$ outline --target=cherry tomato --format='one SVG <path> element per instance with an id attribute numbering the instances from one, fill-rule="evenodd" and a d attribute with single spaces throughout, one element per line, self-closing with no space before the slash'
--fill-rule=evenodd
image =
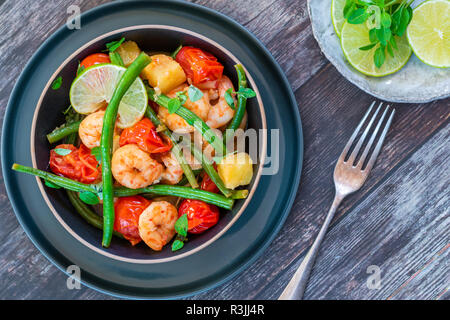
<path id="1" fill-rule="evenodd" d="M 218 81 L 222 77 L 224 66 L 218 62 L 216 57 L 209 53 L 197 48 L 187 46 L 182 48 L 178 53 L 175 60 L 180 64 L 192 84 L 202 89 L 206 89 L 212 86 L 217 87 Z M 207 87 L 207 88 L 202 87 L 202 84 Z"/>
<path id="2" fill-rule="evenodd" d="M 194 234 L 198 234 L 203 232 L 215 225 L 219 219 L 219 209 L 215 206 L 204 202 L 199 200 L 184 199 L 181 204 L 178 211 L 179 215 L 187 214 L 188 222 L 188 232 Z"/>
<path id="3" fill-rule="evenodd" d="M 106 63 L 110 63 L 110 59 L 108 54 L 102 53 L 95 53 L 88 56 L 81 61 L 80 66 L 82 66 L 85 68 L 87 68 L 93 65 L 97 64 Z"/>
<path id="4" fill-rule="evenodd" d="M 101 169 L 97 161 L 88 148 L 83 145 L 80 146 L 80 150 L 70 144 L 62 144 L 55 147 L 55 149 L 64 149 L 72 151 L 68 154 L 63 156 L 56 153 L 54 149 L 50 151 L 50 168 L 52 172 L 58 175 L 66 177 L 80 182 L 89 184 L 98 182 L 101 177 Z"/>
<path id="5" fill-rule="evenodd" d="M 140 196 L 131 196 L 129 197 L 122 197 L 118 199 L 115 203 L 115 213 L 114 230 L 122 234 L 124 238 L 130 241 L 133 246 L 140 242 L 141 238 L 139 234 L 138 223 L 139 225 L 139 218 L 142 213 L 152 202 Z"/>
<path id="6" fill-rule="evenodd" d="M 167 140 L 167 143 L 162 139 L 156 131 L 156 129 L 152 122 L 148 118 L 144 118 L 137 123 L 133 126 L 129 128 L 124 129 L 120 136 L 119 145 L 122 146 L 128 144 L 136 144 L 141 149 L 149 153 L 161 153 L 166 152 L 171 150 L 172 144 L 170 140 Z"/>
<path id="7" fill-rule="evenodd" d="M 204 172 L 204 173 L 201 184 L 201 189 L 207 191 L 214 193 L 218 193 L 219 191 L 219 190 L 215 183 L 214 183 L 206 172 Z M 215 162 L 213 165 L 215 170 L 217 171 L 217 166 Z"/>

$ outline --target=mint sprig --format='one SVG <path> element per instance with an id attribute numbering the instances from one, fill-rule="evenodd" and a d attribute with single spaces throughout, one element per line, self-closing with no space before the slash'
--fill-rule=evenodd
<path id="1" fill-rule="evenodd" d="M 343 15 L 349 24 L 360 24 L 364 23 L 368 20 L 373 23 L 374 21 L 375 26 L 369 30 L 369 39 L 370 43 L 359 48 L 360 50 L 367 51 L 376 47 L 373 58 L 376 67 L 381 68 L 385 61 L 387 53 L 393 58 L 398 49 L 396 43 L 395 36 L 402 37 L 404 34 L 412 18 L 413 12 L 411 6 L 412 0 L 346 0 L 343 11 Z"/>

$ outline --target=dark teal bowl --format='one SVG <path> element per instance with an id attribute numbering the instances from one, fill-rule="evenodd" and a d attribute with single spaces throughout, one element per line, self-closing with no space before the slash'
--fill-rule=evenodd
<path id="1" fill-rule="evenodd" d="M 30 60 L 16 84 L 7 107 L 2 134 L 2 164 L 7 191 L 18 219 L 30 238 L 46 257 L 64 271 L 68 265 L 77 264 L 81 269 L 82 282 L 101 291 L 120 296 L 142 298 L 159 298 L 185 296 L 221 283 L 247 266 L 268 246 L 289 213 L 300 180 L 303 146 L 300 117 L 293 94 L 285 77 L 277 64 L 265 48 L 246 30 L 230 19 L 214 11 L 188 3 L 172 1 L 128 1 L 107 4 L 84 13 L 81 18 L 81 29 L 73 31 L 63 27 L 48 39 Z M 63 192 L 45 188 L 32 177 L 11 171 L 11 165 L 15 162 L 27 165 L 33 163 L 40 169 L 46 168 L 50 148 L 44 136 L 63 121 L 61 112 L 68 104 L 68 89 L 76 71 L 78 60 L 90 53 L 101 51 L 105 43 L 121 36 L 137 41 L 143 50 L 171 50 L 180 43 L 198 46 L 212 52 L 225 66 L 225 73 L 235 80 L 234 63 L 241 62 L 247 69 L 252 87 L 259 92 L 259 102 L 255 99 L 249 101 L 249 127 L 256 128 L 278 129 L 279 141 L 268 139 L 267 150 L 274 146 L 279 148 L 279 171 L 273 175 L 264 175 L 252 182 L 253 196 L 247 202 L 239 201 L 233 211 L 222 215 L 220 223 L 204 234 L 192 238 L 182 250 L 174 254 L 167 248 L 157 254 L 143 245 L 132 248 L 126 241 L 115 239 L 110 249 L 100 248 L 101 232 L 86 224 L 74 211 Z M 49 83 L 58 75 L 63 76 L 63 87 L 58 90 L 48 90 Z M 30 127 L 35 133 L 30 138 Z"/>

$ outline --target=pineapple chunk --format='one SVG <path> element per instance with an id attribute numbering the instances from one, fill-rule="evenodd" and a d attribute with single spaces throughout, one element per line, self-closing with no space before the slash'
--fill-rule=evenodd
<path id="1" fill-rule="evenodd" d="M 122 59 L 125 66 L 126 67 L 127 67 L 138 57 L 141 52 L 141 51 L 136 42 L 132 41 L 125 41 L 118 47 L 116 51 L 120 56 Z"/>
<path id="2" fill-rule="evenodd" d="M 169 56 L 162 54 L 158 54 L 151 56 L 152 60 L 150 64 L 145 67 L 141 73 L 141 77 L 147 80 L 152 87 L 159 88 L 162 93 L 167 93 L 171 91 L 175 88 L 182 84 L 186 81 L 186 76 L 181 66 L 174 59 Z"/>
<path id="3" fill-rule="evenodd" d="M 248 154 L 244 152 L 234 154 L 229 154 L 223 158 L 217 166 L 219 176 L 223 181 L 226 187 L 230 189 L 234 189 L 239 186 L 247 185 L 250 183 L 253 176 L 253 164 L 252 160 Z"/>

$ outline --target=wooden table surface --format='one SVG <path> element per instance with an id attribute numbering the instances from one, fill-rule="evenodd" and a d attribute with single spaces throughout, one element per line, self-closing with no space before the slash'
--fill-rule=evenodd
<path id="1" fill-rule="evenodd" d="M 378 161 L 362 190 L 344 200 L 322 246 L 305 297 L 309 299 L 448 299 L 450 242 L 450 127 L 449 123 L 450 99 L 424 104 L 397 104 L 395 118 Z M 227 283 L 189 299 L 276 299 L 300 263 L 319 230 L 333 197 L 332 173 L 336 160 L 367 107 L 374 99 L 344 79 L 321 53 L 312 33 L 305 0 L 194 0 L 193 2 L 215 9 L 233 18 L 252 32 L 262 41 L 280 64 L 290 82 L 298 103 L 304 130 L 304 163 L 301 183 L 291 212 L 284 226 L 262 257 L 246 270 Z M 83 286 L 80 290 L 67 290 L 66 276 L 49 262 L 32 244 L 18 223 L 7 197 L 2 176 L 0 177 L 0 299 L 111 299 L 111 297 Z M 102 0 L 79 1 L 8 0 L 0 2 L 0 110 L 1 124 L 11 90 L 25 64 L 36 50 L 54 31 L 66 22 L 68 4 L 78 4 L 82 12 L 108 1 Z M 380 289 L 369 289 L 366 282 L 371 275 L 366 271 L 370 265 L 379 266 L 381 274 Z"/>

